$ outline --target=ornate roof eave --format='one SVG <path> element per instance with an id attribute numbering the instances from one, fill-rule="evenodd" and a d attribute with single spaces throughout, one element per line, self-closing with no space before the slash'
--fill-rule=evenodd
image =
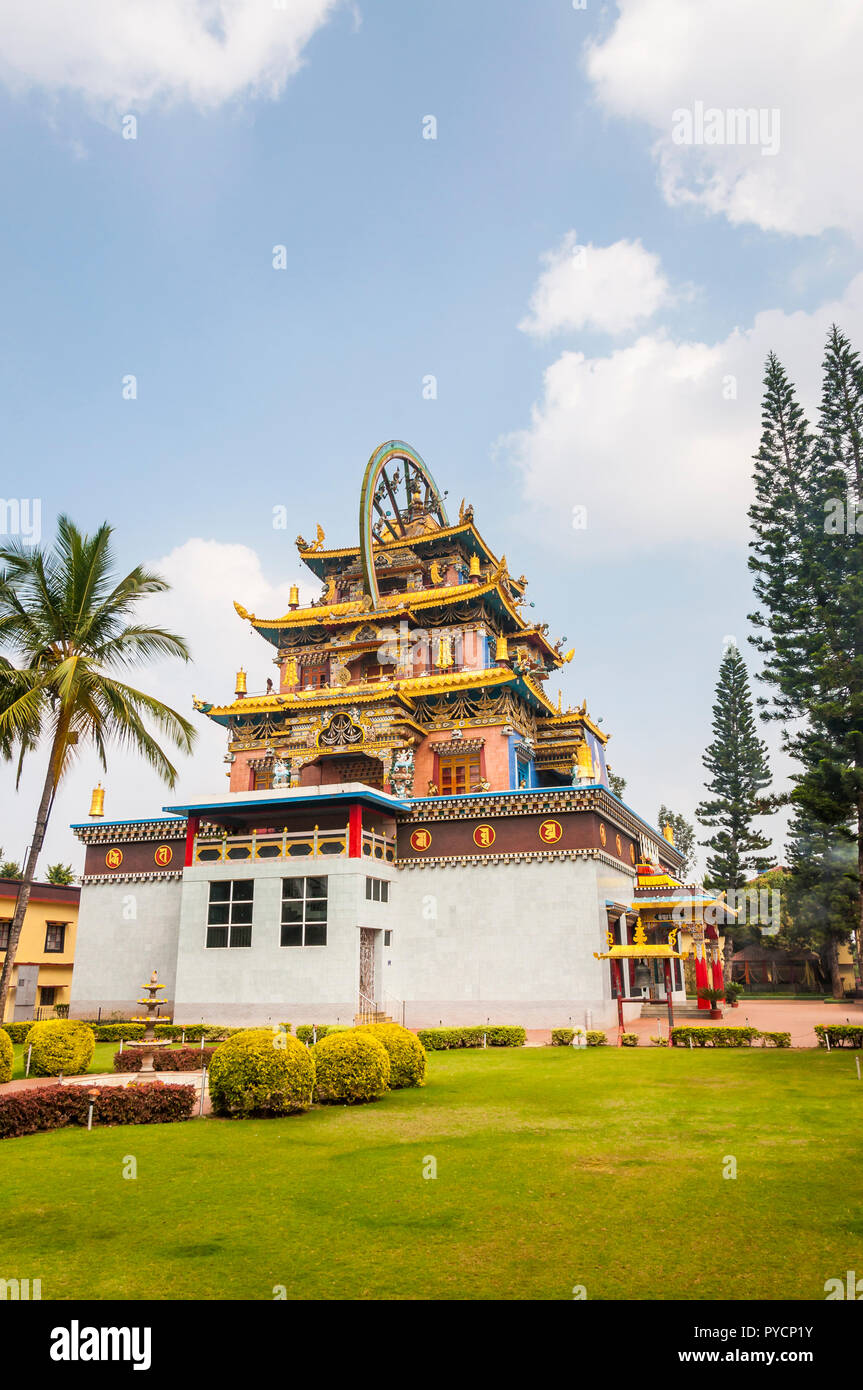
<path id="1" fill-rule="evenodd" d="M 401 548 L 414 548 L 430 543 L 462 536 L 474 542 L 470 548 L 476 553 L 485 555 L 488 562 L 497 565 L 498 559 L 484 540 L 472 522 L 466 522 L 416 535 L 401 537 L 396 540 L 375 542 L 374 551 L 390 554 Z M 304 549 L 298 547 L 300 559 L 320 578 L 324 577 L 328 568 L 328 562 L 360 556 L 360 546 L 355 545 L 331 549 L 323 549 L 310 546 Z"/>
<path id="2" fill-rule="evenodd" d="M 582 710 L 571 710 L 564 713 L 559 712 L 555 709 L 554 716 L 543 722 L 543 730 L 550 730 L 561 729 L 584 724 L 604 745 L 608 742 L 610 735 L 601 730 L 588 714 Z"/>
<path id="3" fill-rule="evenodd" d="M 650 890 L 651 896 L 636 898 L 632 905 L 632 910 L 639 911 L 646 908 L 665 908 L 671 906 L 689 906 L 702 908 L 715 907 L 721 907 L 728 916 L 736 918 L 738 914 L 737 910 L 728 906 L 724 899 L 694 892 L 688 893 L 678 890 L 669 890 L 667 895 L 655 896 L 655 890 Z"/>
<path id="4" fill-rule="evenodd" d="M 280 618 L 271 620 L 257 618 L 235 601 L 234 606 L 240 617 L 248 621 L 258 633 L 278 646 L 280 631 L 306 629 L 314 635 L 324 626 L 331 627 L 410 616 L 414 610 L 453 605 L 463 601 L 488 595 L 497 597 L 520 635 L 527 631 L 527 626 L 514 604 L 503 591 L 500 578 L 494 576 L 484 583 L 472 583 L 411 591 L 385 596 L 383 606 L 375 609 L 364 608 L 361 599 L 335 604 L 324 604 L 291 610 Z M 553 647 L 548 646 L 549 653 L 558 665 L 563 660 Z"/>
<path id="5" fill-rule="evenodd" d="M 453 691 L 516 683 L 522 679 L 506 668 L 495 667 L 479 670 L 471 670 L 358 684 L 335 688 L 320 688 L 288 694 L 277 694 L 239 699 L 227 706 L 209 706 L 198 700 L 195 707 L 213 721 L 226 724 L 236 716 L 291 713 L 336 705 L 359 705 L 396 699 L 412 710 L 414 698 Z"/>

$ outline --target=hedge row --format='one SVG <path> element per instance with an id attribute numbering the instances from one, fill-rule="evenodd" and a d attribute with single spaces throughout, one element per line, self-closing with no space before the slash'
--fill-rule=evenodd
<path id="1" fill-rule="evenodd" d="M 831 1048 L 838 1047 L 845 1047 L 857 1049 L 863 1048 L 863 1025 L 835 1024 L 829 1025 L 815 1025 L 814 1030 L 818 1038 L 818 1047 L 826 1048 L 828 1039 Z"/>
<path id="2" fill-rule="evenodd" d="M 200 1042 L 202 1037 L 206 1040 L 219 1041 L 242 1030 L 221 1025 L 194 1024 L 184 1025 L 156 1023 L 155 1037 L 188 1042 Z M 85 1023 L 92 1029 L 96 1042 L 134 1041 L 144 1036 L 145 1024 L 129 1022 L 101 1023 L 91 1020 L 68 1020 Z M 2 1029 L 10 1036 L 12 1043 L 23 1044 L 34 1024 L 33 1020 L 3 1024 Z M 290 1029 L 290 1024 L 280 1026 Z"/>
<path id="3" fill-rule="evenodd" d="M 312 1044 L 316 1041 L 320 1041 L 329 1034 L 340 1032 L 350 1031 L 350 1025 L 298 1025 L 296 1029 L 296 1036 L 299 1041 L 308 1044 Z M 289 1033 L 291 1025 L 286 1025 Z"/>
<path id="4" fill-rule="evenodd" d="M 86 1126 L 90 1103 L 88 1087 L 84 1085 L 57 1085 L 30 1089 L 0 1096 L 0 1138 L 14 1137 L 75 1125 Z M 153 1082 L 148 1084 L 134 1083 L 125 1087 L 102 1087 L 94 1106 L 93 1125 L 112 1125 L 162 1123 L 189 1119 L 197 1102 L 196 1087 Z"/>
<path id="5" fill-rule="evenodd" d="M 205 1067 L 209 1067 L 210 1061 L 215 1051 L 215 1047 L 182 1047 L 157 1052 L 154 1056 L 154 1067 L 156 1071 L 193 1072 L 201 1071 Z M 118 1073 L 130 1073 L 140 1071 L 143 1059 L 138 1049 L 125 1049 L 115 1053 L 113 1060 L 113 1072 Z"/>
<path id="6" fill-rule="evenodd" d="M 485 1027 L 451 1028 L 436 1028 L 419 1030 L 417 1035 L 422 1046 L 427 1050 L 447 1050 L 461 1048 L 481 1048 L 484 1044 L 490 1047 L 519 1047 L 525 1045 L 526 1033 L 524 1027 L 490 1025 Z"/>
<path id="7" fill-rule="evenodd" d="M 32 1026 L 32 1021 L 25 1022 L 11 1022 L 0 1025 L 0 1032 L 6 1033 L 13 1044 L 20 1044 L 24 1042 L 27 1033 Z"/>
<path id="8" fill-rule="evenodd" d="M 701 1047 L 730 1048 L 750 1047 L 762 1035 L 760 1030 L 751 1026 L 740 1027 L 724 1026 L 675 1026 L 671 1031 L 672 1046 L 689 1046 L 691 1038 L 692 1046 Z M 775 1043 L 778 1046 L 790 1045 L 790 1035 L 776 1034 L 766 1034 L 771 1038 L 788 1037 L 788 1043 Z"/>

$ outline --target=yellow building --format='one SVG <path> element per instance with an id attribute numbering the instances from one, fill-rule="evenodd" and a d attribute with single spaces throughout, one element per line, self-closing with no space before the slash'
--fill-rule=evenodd
<path id="1" fill-rule="evenodd" d="M 65 1014 L 68 1009 L 73 968 L 80 892 L 80 887 L 35 883 L 32 890 L 16 955 L 4 1022 L 52 1017 Z M 19 886 L 15 880 L 1 879 L 0 884 L 0 961 L 4 960 Z"/>

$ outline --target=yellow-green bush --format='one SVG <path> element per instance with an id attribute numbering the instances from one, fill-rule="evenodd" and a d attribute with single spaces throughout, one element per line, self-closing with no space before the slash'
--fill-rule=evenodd
<path id="1" fill-rule="evenodd" d="M 392 1022 L 362 1025 L 356 1031 L 376 1037 L 386 1049 L 390 1059 L 390 1089 L 424 1086 L 426 1069 L 426 1052 L 416 1035 L 401 1025 Z"/>
<path id="2" fill-rule="evenodd" d="M 9 1035 L 0 1028 L 0 1084 L 9 1082 L 11 1078 L 14 1060 L 13 1046 Z"/>
<path id="3" fill-rule="evenodd" d="M 319 1041 L 311 1050 L 314 1059 L 316 1075 L 315 1099 L 322 1102 L 348 1104 L 360 1103 L 376 1099 L 388 1089 L 391 1069 L 389 1055 L 382 1042 L 365 1031 L 351 1030 L 341 1033 L 331 1034 Z"/>
<path id="4" fill-rule="evenodd" d="M 32 1048 L 30 1076 L 66 1076 L 86 1073 L 92 1059 L 95 1046 L 95 1036 L 92 1028 L 80 1020 L 53 1019 L 35 1023 L 27 1034 L 27 1047 Z"/>
<path id="5" fill-rule="evenodd" d="M 213 1110 L 216 1114 L 236 1117 L 254 1114 L 288 1114 L 308 1110 L 311 1104 L 315 1078 L 315 1065 L 308 1049 L 289 1034 L 264 1028 L 239 1031 L 219 1045 L 212 1056 L 209 1071 L 209 1090 Z"/>

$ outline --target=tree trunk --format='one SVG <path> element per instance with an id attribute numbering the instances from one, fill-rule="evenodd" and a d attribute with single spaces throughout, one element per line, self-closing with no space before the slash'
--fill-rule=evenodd
<path id="1" fill-rule="evenodd" d="M 52 745 L 46 777 L 40 802 L 33 836 L 16 902 L 15 912 L 10 927 L 8 944 L 0 976 L 0 1022 L 4 1021 L 8 995 L 20 937 L 35 875 L 36 867 L 43 844 L 55 789 L 58 763 L 58 752 L 65 735 L 62 727 L 58 727 Z"/>
<path id="2" fill-rule="evenodd" d="M 827 946 L 828 961 L 830 970 L 831 982 L 831 992 L 834 998 L 841 999 L 844 995 L 844 989 L 839 967 L 839 939 L 835 936 L 831 936 L 828 941 Z"/>
<path id="3" fill-rule="evenodd" d="M 854 933 L 856 948 L 854 952 L 855 985 L 859 989 L 863 984 L 863 795 L 858 800 L 857 814 L 858 834 L 858 915 Z"/>

